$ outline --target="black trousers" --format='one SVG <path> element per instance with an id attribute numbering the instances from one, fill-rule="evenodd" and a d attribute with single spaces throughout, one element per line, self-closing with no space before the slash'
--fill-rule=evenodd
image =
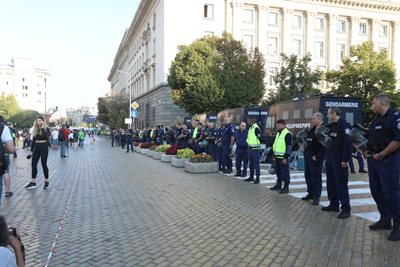
<path id="1" fill-rule="evenodd" d="M 33 151 L 32 158 L 32 164 L 31 162 L 32 168 L 32 178 L 35 179 L 37 175 L 37 166 L 39 159 L 41 160 L 41 164 L 43 169 L 44 176 L 47 180 L 49 176 L 48 166 L 47 168 L 48 148 L 48 144 L 46 143 L 36 143 Z"/>

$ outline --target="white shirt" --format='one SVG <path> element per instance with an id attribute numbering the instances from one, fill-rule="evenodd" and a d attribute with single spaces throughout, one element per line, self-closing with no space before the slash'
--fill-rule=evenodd
<path id="1" fill-rule="evenodd" d="M 16 267 L 16 259 L 14 254 L 11 250 L 6 247 L 0 247 L 0 267 Z"/>
<path id="2" fill-rule="evenodd" d="M 33 140 L 33 128 L 34 127 L 30 128 L 29 132 L 30 138 L 30 140 Z"/>
<path id="3" fill-rule="evenodd" d="M 52 134 L 52 139 L 57 139 L 59 134 L 60 133 L 56 130 L 53 130 L 51 134 Z"/>
<path id="4" fill-rule="evenodd" d="M 1 141 L 4 143 L 8 141 L 13 141 L 13 139 L 11 135 L 10 129 L 5 125 L 4 124 L 4 128 L 1 136 Z"/>

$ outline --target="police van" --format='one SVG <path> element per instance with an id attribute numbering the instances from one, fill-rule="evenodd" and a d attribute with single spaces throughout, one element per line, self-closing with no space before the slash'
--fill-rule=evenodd
<path id="1" fill-rule="evenodd" d="M 362 99 L 357 97 L 336 97 L 332 95 L 318 95 L 316 96 L 312 96 L 308 98 L 288 101 L 279 102 L 270 106 L 265 126 L 265 132 L 271 136 L 275 135 L 276 130 L 275 123 L 276 125 L 276 120 L 281 119 L 285 120 L 286 126 L 292 133 L 294 137 L 299 131 L 311 128 L 311 119 L 313 114 L 320 111 L 324 116 L 324 123 L 328 123 L 327 112 L 330 107 L 339 107 L 341 111 L 341 117 L 347 120 L 352 125 L 358 123 L 362 124 L 362 114 L 363 106 Z"/>

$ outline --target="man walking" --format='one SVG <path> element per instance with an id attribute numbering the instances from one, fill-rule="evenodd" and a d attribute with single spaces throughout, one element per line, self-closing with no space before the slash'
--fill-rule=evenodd
<path id="1" fill-rule="evenodd" d="M 248 146 L 247 142 L 248 132 L 246 128 L 246 124 L 245 122 L 241 122 L 239 131 L 236 132 L 236 143 L 237 147 L 236 154 L 236 172 L 235 177 L 246 177 L 247 175 L 248 159 L 248 152 L 247 150 Z M 243 161 L 243 170 L 241 170 L 241 167 Z"/>

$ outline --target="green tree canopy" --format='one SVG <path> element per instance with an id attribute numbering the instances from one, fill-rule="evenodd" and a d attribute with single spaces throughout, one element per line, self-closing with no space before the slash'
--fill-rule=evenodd
<path id="1" fill-rule="evenodd" d="M 191 114 L 210 112 L 217 112 L 224 109 L 237 107 L 250 104 L 258 104 L 263 96 L 265 91 L 263 79 L 265 74 L 264 71 L 264 60 L 262 55 L 257 49 L 251 52 L 247 52 L 242 43 L 233 39 L 231 35 L 224 33 L 222 37 L 216 37 L 212 36 L 204 37 L 195 41 L 189 45 L 182 45 L 178 47 L 178 52 L 171 66 L 168 78 L 168 82 L 171 88 L 171 96 L 175 104 L 183 108 Z"/>
<path id="2" fill-rule="evenodd" d="M 395 76 L 396 72 L 394 63 L 388 57 L 387 51 L 384 49 L 379 52 L 374 51 L 374 44 L 370 41 L 350 48 L 350 57 L 342 59 L 342 64 L 338 70 L 327 71 L 326 80 L 332 84 L 332 92 L 339 96 L 348 96 L 361 97 L 364 104 L 364 121 L 370 121 L 374 115 L 370 107 L 374 96 L 380 94 L 387 94 L 397 108 L 400 103 L 400 98 L 399 93 L 395 90 L 396 82 Z"/>
<path id="3" fill-rule="evenodd" d="M 293 54 L 289 56 L 281 53 L 281 67 L 274 80 L 277 86 L 276 90 L 271 90 L 268 94 L 268 98 L 267 102 L 270 104 L 282 101 L 291 100 L 297 97 L 301 97 L 319 93 L 321 92 L 317 87 L 322 78 L 322 72 L 318 70 L 312 70 L 309 64 L 311 61 L 311 54 L 307 53 L 304 57 L 300 58 Z"/>
<path id="4" fill-rule="evenodd" d="M 36 116 L 40 115 L 40 113 L 36 111 L 32 110 L 25 110 L 18 112 L 18 113 L 11 117 L 6 120 L 12 122 L 15 128 L 20 128 L 18 129 L 25 128 L 31 128 L 36 117 Z"/>
<path id="5" fill-rule="evenodd" d="M 15 96 L 13 95 L 6 95 L 3 93 L 0 97 L 0 101 L 1 105 L 0 106 L 0 115 L 2 115 L 6 121 L 10 118 L 16 114 L 21 111 L 17 100 Z"/>
<path id="6" fill-rule="evenodd" d="M 129 117 L 128 110 L 129 112 L 129 100 L 127 96 L 120 94 L 115 96 L 109 97 L 100 97 L 97 104 L 99 113 L 98 112 L 97 120 L 102 123 L 107 125 L 111 128 L 125 128 L 125 118 Z"/>

